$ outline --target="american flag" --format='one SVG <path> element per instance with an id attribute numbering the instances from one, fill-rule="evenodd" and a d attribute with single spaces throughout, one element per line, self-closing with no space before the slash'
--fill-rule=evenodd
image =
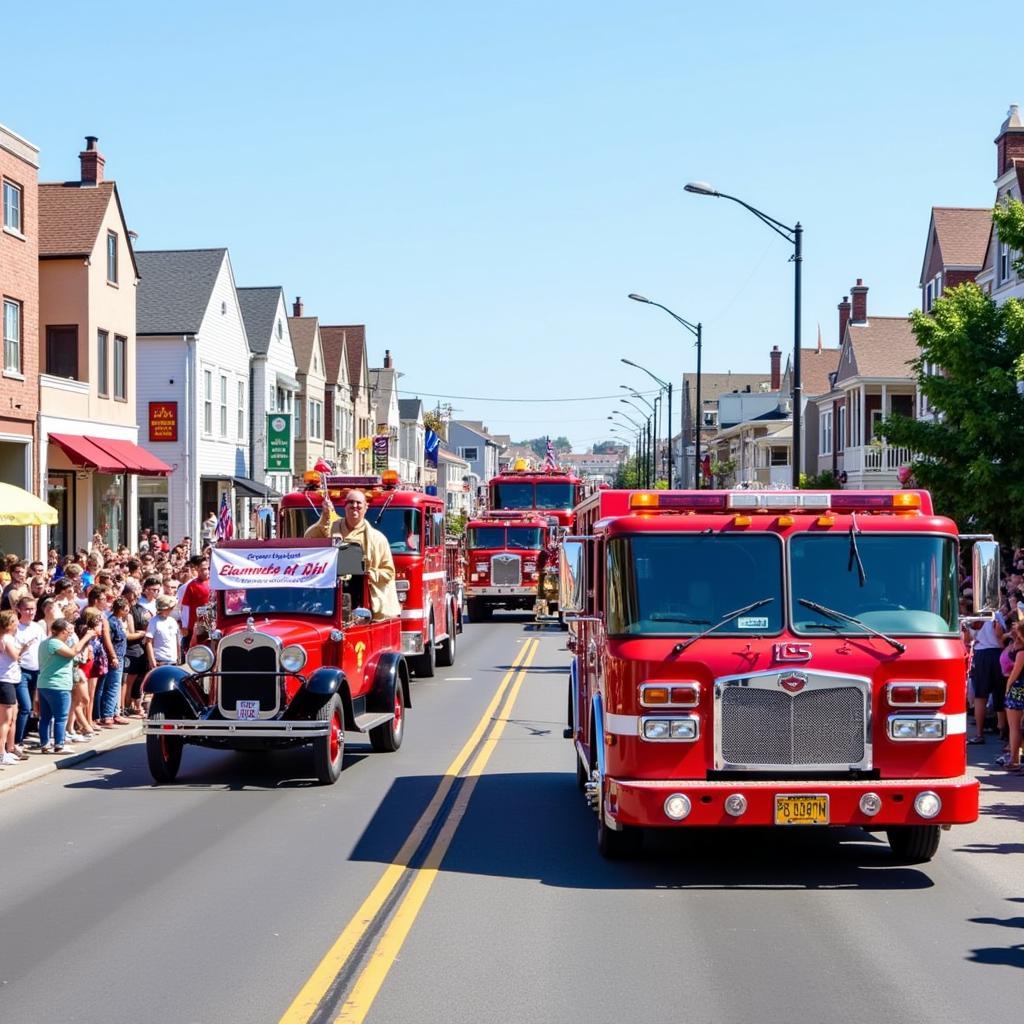
<path id="1" fill-rule="evenodd" d="M 544 466 L 544 470 L 553 470 L 557 468 L 555 453 L 550 437 L 548 437 L 546 443 L 546 450 Z"/>
<path id="2" fill-rule="evenodd" d="M 230 509 L 227 499 L 227 495 L 223 493 L 218 517 L 217 528 L 217 537 L 221 540 L 230 540 L 233 536 L 234 531 L 232 515 Z"/>

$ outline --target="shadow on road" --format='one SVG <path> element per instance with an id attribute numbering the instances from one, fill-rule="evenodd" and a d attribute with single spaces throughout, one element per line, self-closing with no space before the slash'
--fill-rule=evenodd
<path id="1" fill-rule="evenodd" d="M 933 883 L 926 870 L 896 865 L 886 843 L 858 829 L 816 830 L 737 829 L 651 830 L 646 835 L 643 855 L 635 861 L 614 863 L 602 860 L 595 847 L 596 818 L 586 807 L 571 774 L 543 772 L 480 776 L 468 807 L 440 870 L 488 876 L 535 879 L 549 886 L 587 889 L 694 889 L 905 890 L 929 888 Z M 412 822 L 427 805 L 439 778 L 397 778 L 352 852 L 352 860 L 391 863 L 408 831 L 395 828 L 397 818 Z"/>

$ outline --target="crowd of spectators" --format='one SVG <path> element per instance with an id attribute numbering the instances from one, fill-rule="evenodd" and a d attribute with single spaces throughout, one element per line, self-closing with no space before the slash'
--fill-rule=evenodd
<path id="1" fill-rule="evenodd" d="M 971 746 L 987 743 L 987 733 L 995 735 L 1003 744 L 1001 753 L 995 759 L 996 765 L 1010 772 L 1022 774 L 1022 719 L 1024 715 L 1024 548 L 1017 548 L 1012 557 L 1011 566 L 1001 580 L 1001 603 L 993 618 L 965 623 L 964 638 L 971 651 L 971 666 L 969 680 L 971 708 L 974 720 L 974 734 L 967 741 Z M 970 613 L 970 578 L 965 581 L 963 613 Z"/>
<path id="2" fill-rule="evenodd" d="M 209 548 L 195 554 L 188 536 L 172 548 L 165 537 L 145 529 L 135 553 L 124 547 L 111 550 L 97 533 L 88 548 L 63 557 L 51 548 L 46 561 L 25 561 L 15 554 L 0 555 L 0 769 L 28 759 L 31 752 L 62 753 L 68 744 L 82 744 L 147 713 L 140 685 L 149 668 L 178 662 L 203 626 L 196 611 L 209 601 Z M 37 732 L 38 742 L 28 741 Z"/>

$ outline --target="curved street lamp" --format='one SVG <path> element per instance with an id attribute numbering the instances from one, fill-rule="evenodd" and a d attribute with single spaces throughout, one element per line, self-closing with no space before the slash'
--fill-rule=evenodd
<path id="1" fill-rule="evenodd" d="M 638 369 L 650 376 L 659 386 L 667 392 L 667 430 L 666 428 L 668 450 L 667 488 L 672 489 L 672 474 L 673 470 L 672 449 L 672 397 L 673 387 L 672 383 L 663 381 L 648 369 L 626 358 L 620 360 L 625 364 Z M 648 302 L 649 300 L 634 294 L 630 294 L 629 298 L 639 301 Z"/>
<path id="2" fill-rule="evenodd" d="M 656 439 L 656 414 L 652 412 L 650 416 L 643 411 L 638 405 L 626 398 L 620 398 L 620 402 L 626 404 L 638 413 L 645 425 L 644 429 L 646 433 L 646 448 L 645 465 L 647 482 L 646 486 L 651 487 L 656 477 L 656 469 L 652 441 L 652 421 L 654 425 L 654 435 Z"/>
<path id="3" fill-rule="evenodd" d="M 793 401 L 792 484 L 795 489 L 799 486 L 802 450 L 801 435 L 802 403 L 801 368 L 801 280 L 803 228 L 799 221 L 791 227 L 773 218 L 737 197 L 720 192 L 707 182 L 695 181 L 685 185 L 684 190 L 690 193 L 728 199 L 740 205 L 756 216 L 764 224 L 795 247 L 792 258 L 795 268 L 794 313 L 794 342 L 792 388 Z"/>
<path id="4" fill-rule="evenodd" d="M 617 415 L 621 417 L 635 428 L 637 435 L 637 443 L 636 445 L 638 465 L 638 485 L 639 483 L 639 469 L 640 461 L 643 460 L 644 470 L 644 482 L 643 486 L 649 486 L 647 467 L 647 460 L 644 451 L 644 443 L 646 427 L 632 418 L 632 417 L 618 409 L 613 409 L 612 414 L 607 418 L 612 419 L 612 416 Z"/>

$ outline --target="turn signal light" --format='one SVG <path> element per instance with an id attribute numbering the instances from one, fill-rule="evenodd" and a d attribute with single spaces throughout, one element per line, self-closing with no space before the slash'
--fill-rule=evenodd
<path id="1" fill-rule="evenodd" d="M 733 526 L 743 527 L 750 526 L 752 521 L 751 517 L 748 515 L 736 515 L 733 520 Z"/>
<path id="2" fill-rule="evenodd" d="M 945 682 L 909 682 L 889 683 L 887 687 L 888 702 L 891 706 L 898 707 L 923 706 L 941 706 L 945 704 L 947 691 Z"/>

